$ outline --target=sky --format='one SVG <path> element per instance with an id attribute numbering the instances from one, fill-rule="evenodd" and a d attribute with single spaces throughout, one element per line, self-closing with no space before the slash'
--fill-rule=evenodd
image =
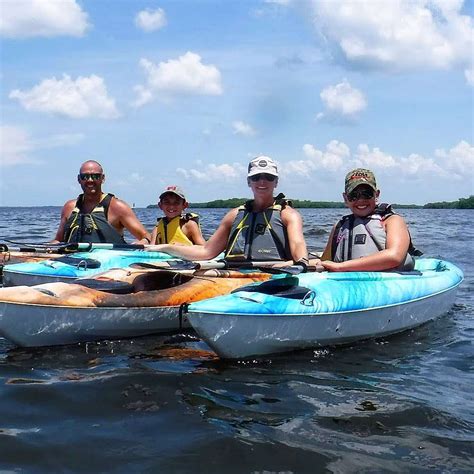
<path id="1" fill-rule="evenodd" d="M 91 159 L 101 162 L 106 175 L 104 189 L 138 208 L 155 203 L 166 185 L 177 184 L 185 190 L 189 202 L 250 196 L 245 174 L 249 160 L 263 153 L 279 163 L 280 176 L 277 190 L 296 200 L 341 201 L 345 174 L 356 166 L 374 170 L 384 202 L 424 204 L 435 201 L 451 201 L 474 194 L 474 0 L 171 0 L 0 0 L 0 206 L 62 205 L 80 193 L 76 175 L 82 162 Z"/>

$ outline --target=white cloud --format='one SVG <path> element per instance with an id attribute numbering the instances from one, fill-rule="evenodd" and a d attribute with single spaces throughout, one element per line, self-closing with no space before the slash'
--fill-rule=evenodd
<path id="1" fill-rule="evenodd" d="M 3 4 L 0 17 L 0 35 L 4 37 L 13 38 L 66 36 L 82 37 L 89 27 L 88 16 L 74 0 L 57 0 L 53 1 L 37 0 L 10 0 L 6 2 L 2 0 Z"/>
<path id="2" fill-rule="evenodd" d="M 10 126 L 0 126 L 0 140 L 1 162 L 2 166 L 9 166 L 29 162 L 28 154 L 32 148 L 31 140 L 26 131 L 18 127 Z"/>
<path id="3" fill-rule="evenodd" d="M 135 18 L 135 25 L 139 28 L 146 32 L 151 32 L 162 28 L 167 25 L 167 21 L 165 11 L 161 8 L 155 10 L 149 9 L 143 10 L 138 13 Z"/>
<path id="4" fill-rule="evenodd" d="M 318 150 L 312 144 L 306 144 L 302 147 L 304 155 L 308 158 L 307 160 L 295 162 L 296 166 L 295 173 L 298 169 L 300 175 L 309 175 L 313 171 L 320 169 L 326 170 L 332 172 L 336 172 L 342 168 L 345 160 L 350 154 L 349 147 L 345 144 L 335 140 L 333 140 L 327 144 L 325 151 Z M 285 170 L 289 167 L 285 166 Z"/>
<path id="5" fill-rule="evenodd" d="M 472 49 L 473 19 L 461 13 L 463 5 L 463 0 L 343 0 L 336 2 L 328 1 L 310 0 L 314 26 L 330 45 L 335 45 L 346 61 L 355 65 L 380 69 L 407 70 L 423 68 L 446 69 L 469 64 Z"/>
<path id="6" fill-rule="evenodd" d="M 357 166 L 361 167 L 374 168 L 383 168 L 385 169 L 397 167 L 397 163 L 395 159 L 392 155 L 382 152 L 377 146 L 371 150 L 368 145 L 364 144 L 360 144 L 357 149 L 357 153 L 355 155 L 357 162 Z"/>
<path id="7" fill-rule="evenodd" d="M 448 171 L 453 172 L 460 178 L 470 178 L 472 184 L 474 177 L 474 146 L 463 140 L 462 140 L 447 152 L 443 149 L 437 149 L 434 155 L 443 160 Z"/>
<path id="8" fill-rule="evenodd" d="M 383 151 L 377 147 L 370 148 L 367 144 L 359 144 L 354 154 L 344 142 L 333 140 L 326 145 L 326 150 L 318 150 L 314 145 L 305 144 L 302 149 L 306 159 L 300 160 L 293 160 L 286 162 L 282 170 L 285 175 L 295 175 L 308 178 L 317 177 L 320 172 L 338 174 L 343 174 L 356 167 L 365 167 L 373 170 L 377 173 L 396 176 L 397 178 L 448 177 L 461 180 L 474 176 L 474 146 L 463 140 L 448 151 L 441 149 L 435 150 L 434 157 L 425 157 L 416 153 L 412 153 L 407 156 L 396 157 Z"/>
<path id="9" fill-rule="evenodd" d="M 220 71 L 213 65 L 206 65 L 201 62 L 201 57 L 197 54 L 189 51 L 177 59 L 171 59 L 166 62 L 160 62 L 157 66 L 147 59 L 141 58 L 140 65 L 145 72 L 147 82 L 145 86 L 140 85 L 135 87 L 137 98 L 134 104 L 136 106 L 141 106 L 151 101 L 157 96 L 164 99 L 169 97 L 183 94 L 202 95 L 218 95 L 222 94 L 221 75 Z"/>
<path id="10" fill-rule="evenodd" d="M 72 146 L 77 144 L 83 140 L 84 136 L 78 133 L 74 134 L 59 134 L 37 139 L 33 139 L 25 129 L 17 126 L 4 125 L 0 127 L 0 153 L 2 166 L 11 166 L 29 163 L 39 163 L 39 161 L 32 156 L 36 150 L 57 148 L 67 146 Z"/>
<path id="11" fill-rule="evenodd" d="M 114 119 L 120 115 L 116 107 L 114 99 L 108 97 L 107 89 L 102 78 L 95 75 L 88 77 L 79 77 L 73 81 L 69 75 L 63 75 L 63 78 L 59 80 L 55 78 L 46 79 L 36 86 L 29 90 L 23 91 L 16 89 L 10 92 L 9 98 L 18 99 L 26 110 L 44 112 L 75 118 L 83 118 L 96 117 L 104 119 Z"/>
<path id="12" fill-rule="evenodd" d="M 321 113 L 316 117 L 319 119 L 329 115 L 330 116 L 338 116 L 346 118 L 355 118 L 357 114 L 367 107 L 367 103 L 364 94 L 359 90 L 352 87 L 345 78 L 341 83 L 326 88 L 321 91 L 320 96 L 323 103 L 326 108 L 326 113 Z"/>
<path id="13" fill-rule="evenodd" d="M 198 170 L 194 168 L 188 169 L 179 168 L 175 171 L 186 179 L 191 179 L 196 181 L 209 183 L 217 180 L 221 182 L 233 182 L 236 180 L 242 180 L 246 172 L 246 167 L 239 163 L 225 164 L 213 164 L 213 163 L 205 165 L 202 162 L 197 163 L 201 165 Z"/>
<path id="14" fill-rule="evenodd" d="M 256 132 L 251 125 L 241 121 L 233 121 L 232 125 L 234 132 L 232 133 L 250 137 L 251 136 L 255 136 Z"/>

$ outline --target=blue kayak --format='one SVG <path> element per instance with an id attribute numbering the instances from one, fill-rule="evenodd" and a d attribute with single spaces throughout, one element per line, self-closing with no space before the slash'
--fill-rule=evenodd
<path id="1" fill-rule="evenodd" d="M 157 263 L 175 258 L 161 252 L 153 252 L 142 250 L 124 250 L 94 249 L 87 252 L 79 252 L 51 259 L 47 259 L 37 262 L 27 262 L 5 265 L 3 271 L 4 286 L 33 285 L 60 281 L 70 282 L 83 277 L 90 277 L 113 268 L 123 268 L 135 263 Z"/>
<path id="2" fill-rule="evenodd" d="M 191 304 L 187 310 L 189 321 L 201 338 L 223 358 L 242 358 L 328 345 L 345 344 L 364 339 L 388 335 L 412 328 L 446 313 L 454 302 L 457 288 L 463 279 L 463 272 L 451 263 L 437 259 L 425 258 L 417 260 L 415 270 L 411 272 L 372 272 L 308 273 L 290 277 L 275 277 L 270 281 L 241 288 L 228 295 L 206 300 Z"/>

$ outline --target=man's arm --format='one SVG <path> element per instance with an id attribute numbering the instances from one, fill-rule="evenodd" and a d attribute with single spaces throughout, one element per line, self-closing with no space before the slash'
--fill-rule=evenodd
<path id="1" fill-rule="evenodd" d="M 202 245 L 185 246 L 165 244 L 148 246 L 147 250 L 164 252 L 174 256 L 191 260 L 209 260 L 218 256 L 226 247 L 232 225 L 237 213 L 237 209 L 232 209 L 224 217 L 214 234 Z"/>
<path id="2" fill-rule="evenodd" d="M 61 213 L 59 226 L 56 234 L 54 240 L 50 241 L 52 243 L 59 243 L 64 241 L 64 237 L 65 225 L 71 213 L 75 206 L 76 200 L 70 200 L 65 203 L 62 209 Z"/>
<path id="3" fill-rule="evenodd" d="M 282 221 L 285 226 L 286 227 L 291 255 L 295 262 L 302 259 L 308 259 L 308 256 L 306 244 L 303 233 L 303 222 L 300 213 L 291 207 L 287 206 L 282 210 L 281 215 Z"/>
<path id="4" fill-rule="evenodd" d="M 128 230 L 140 243 L 149 244 L 151 241 L 151 235 L 144 227 L 128 204 L 121 200 L 116 198 L 113 198 L 110 204 L 109 211 L 109 222 L 120 231 L 124 228 Z"/>

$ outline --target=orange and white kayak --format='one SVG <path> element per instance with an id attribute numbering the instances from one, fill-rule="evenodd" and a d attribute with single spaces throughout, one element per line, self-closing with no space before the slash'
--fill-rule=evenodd
<path id="1" fill-rule="evenodd" d="M 144 269 L 122 268 L 108 271 L 89 279 L 79 279 L 74 283 L 55 282 L 32 286 L 19 286 L 0 289 L 0 335 L 20 346 L 40 346 L 59 345 L 104 339 L 132 337 L 181 330 L 190 326 L 181 309 L 184 304 L 229 293 L 235 289 L 253 282 L 268 280 L 271 275 L 259 272 L 246 273 L 228 270 L 176 271 Z"/>

